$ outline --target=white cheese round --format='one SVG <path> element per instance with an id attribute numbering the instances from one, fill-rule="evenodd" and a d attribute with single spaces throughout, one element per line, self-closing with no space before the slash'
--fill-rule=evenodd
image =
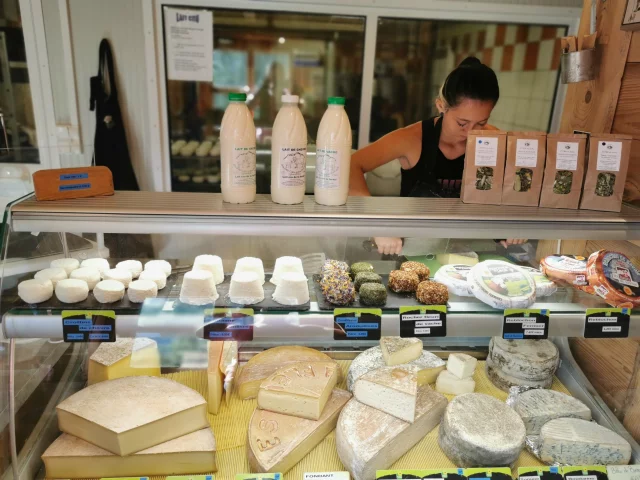
<path id="1" fill-rule="evenodd" d="M 195 258 L 192 270 L 196 271 L 199 270 L 203 270 L 211 272 L 213 276 L 216 285 L 220 284 L 224 282 L 224 271 L 222 259 L 218 256 L 212 255 L 200 255 Z"/>
<path id="2" fill-rule="evenodd" d="M 63 303 L 77 303 L 86 300 L 88 296 L 89 289 L 86 281 L 78 279 L 64 279 L 66 280 L 61 280 L 56 284 L 55 293 L 58 300 Z"/>
<path id="3" fill-rule="evenodd" d="M 79 260 L 72 258 L 62 258 L 54 260 L 50 263 L 50 267 L 55 268 L 64 268 L 68 276 L 75 269 L 79 268 L 80 264 Z"/>
<path id="4" fill-rule="evenodd" d="M 436 273 L 434 277 L 434 280 L 447 286 L 450 292 L 456 295 L 461 296 L 473 297 L 474 296 L 467 279 L 469 273 L 472 268 L 468 265 L 455 264 L 442 266 Z"/>
<path id="5" fill-rule="evenodd" d="M 145 263 L 144 270 L 156 270 L 156 269 L 160 270 L 168 277 L 172 274 L 172 266 L 168 261 L 164 260 L 151 260 Z"/>
<path id="6" fill-rule="evenodd" d="M 488 260 L 473 266 L 467 278 L 472 292 L 476 298 L 497 309 L 516 308 L 527 308 L 535 302 L 536 295 L 534 282 L 530 275 L 524 272 L 517 266 L 499 260 Z"/>
<path id="7" fill-rule="evenodd" d="M 528 267 L 519 267 L 524 271 L 530 275 L 533 278 L 536 290 L 536 298 L 545 297 L 552 295 L 557 292 L 557 285 L 543 273 L 539 270 L 534 268 Z"/>
<path id="8" fill-rule="evenodd" d="M 112 280 L 117 281 L 123 284 L 127 289 L 132 280 L 132 276 L 131 272 L 127 270 L 117 269 L 111 269 L 104 272 L 103 277 L 106 280 Z"/>
<path id="9" fill-rule="evenodd" d="M 219 297 L 216 287 L 213 275 L 209 270 L 193 270 L 184 274 L 180 294 L 180 302 L 191 305 L 205 305 L 214 303 Z"/>
<path id="10" fill-rule="evenodd" d="M 50 280 L 54 288 L 57 282 L 64 279 L 69 278 L 64 268 L 56 268 L 48 268 L 38 271 L 34 276 L 35 279 L 44 280 Z"/>
<path id="11" fill-rule="evenodd" d="M 526 380 L 538 381 L 545 380 L 554 375 L 559 363 L 559 352 L 554 343 L 548 340 L 507 340 L 500 337 L 493 337 L 489 344 L 488 360 L 505 374 Z"/>
<path id="12" fill-rule="evenodd" d="M 165 288 L 167 280 L 166 275 L 162 271 L 158 270 L 146 270 L 141 272 L 139 276 L 139 280 L 149 280 L 153 281 L 157 284 L 158 290 Z"/>
<path id="13" fill-rule="evenodd" d="M 18 284 L 18 295 L 25 303 L 32 304 L 42 303 L 50 299 L 53 294 L 53 285 L 50 279 L 32 279 L 23 281 Z"/>
<path id="14" fill-rule="evenodd" d="M 99 258 L 91 258 L 82 261 L 80 267 L 90 267 L 97 268 L 102 274 L 110 269 L 109 263 L 107 259 Z"/>
<path id="15" fill-rule="evenodd" d="M 135 280 L 130 283 L 128 290 L 128 298 L 130 302 L 135 303 L 143 303 L 145 299 L 150 298 L 155 298 L 157 295 L 157 291 L 158 291 L 156 283 L 150 280 Z"/>
<path id="16" fill-rule="evenodd" d="M 125 292 L 125 287 L 121 282 L 114 280 L 102 280 L 93 288 L 93 293 L 97 301 L 104 304 L 107 303 L 114 303 L 123 299 Z"/>
<path id="17" fill-rule="evenodd" d="M 265 284 L 265 276 L 263 264 L 262 260 L 258 258 L 252 257 L 244 257 L 237 260 L 236 265 L 234 270 L 234 274 L 238 273 L 251 272 L 255 273 L 257 275 L 261 285 Z"/>
<path id="18" fill-rule="evenodd" d="M 143 270 L 141 261 L 136 260 L 126 260 L 120 262 L 116 265 L 116 269 L 126 270 L 131 273 L 133 279 L 137 279 L 142 271 Z"/>
<path id="19" fill-rule="evenodd" d="M 75 270 L 71 273 L 70 278 L 81 280 L 86 282 L 90 291 L 94 289 L 97 284 L 101 281 L 101 273 L 98 269 L 91 267 L 82 267 Z"/>

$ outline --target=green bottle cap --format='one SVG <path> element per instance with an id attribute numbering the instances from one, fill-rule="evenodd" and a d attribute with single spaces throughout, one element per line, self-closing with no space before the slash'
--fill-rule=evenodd
<path id="1" fill-rule="evenodd" d="M 328 100 L 328 104 L 331 105 L 345 105 L 345 98 L 343 97 L 329 97 Z"/>
<path id="2" fill-rule="evenodd" d="M 242 102 L 246 101 L 247 97 L 248 96 L 244 93 L 229 93 L 228 98 L 231 101 L 242 101 Z"/>

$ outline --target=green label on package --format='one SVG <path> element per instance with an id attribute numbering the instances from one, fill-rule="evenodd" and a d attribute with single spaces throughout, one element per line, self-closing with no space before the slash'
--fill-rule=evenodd
<path id="1" fill-rule="evenodd" d="M 547 466 L 545 467 L 522 467 L 518 468 L 518 476 L 519 480 L 562 480 L 563 478 L 560 467 L 556 466 Z"/>
<path id="2" fill-rule="evenodd" d="M 339 308 L 334 310 L 334 340 L 380 340 L 381 336 L 381 327 L 382 309 L 365 309 Z"/>
<path id="3" fill-rule="evenodd" d="M 547 339 L 548 335 L 550 310 L 546 309 L 505 309 L 504 313 L 503 330 L 503 338 L 508 340 L 521 339 Z"/>
<path id="4" fill-rule="evenodd" d="M 627 338 L 629 335 L 629 329 L 631 310 L 630 308 L 594 308 L 586 310 L 584 334 L 584 338 Z"/>
<path id="5" fill-rule="evenodd" d="M 104 477 L 99 480 L 149 480 L 149 477 Z"/>
<path id="6" fill-rule="evenodd" d="M 400 317 L 400 336 L 405 338 L 412 337 L 446 337 L 446 327 L 447 305 L 433 305 L 431 306 L 422 306 L 400 307 L 399 311 Z"/>
<path id="7" fill-rule="evenodd" d="M 565 480 L 608 480 L 607 467 L 602 465 L 590 465 L 586 466 L 572 466 L 560 467 Z"/>
<path id="8" fill-rule="evenodd" d="M 376 473 L 376 480 L 387 479 L 434 479 L 461 480 L 465 480 L 464 473 L 462 468 L 446 468 L 442 469 L 409 469 L 387 470 L 378 470 Z"/>
<path id="9" fill-rule="evenodd" d="M 489 468 L 484 467 L 484 468 L 464 468 L 464 474 L 467 479 L 476 479 L 481 480 L 481 479 L 504 480 L 512 480 L 511 469 L 507 467 L 497 467 Z"/>
<path id="10" fill-rule="evenodd" d="M 250 474 L 236 474 L 235 479 L 238 480 L 282 480 L 282 473 L 252 473 Z"/>
<path id="11" fill-rule="evenodd" d="M 213 475 L 177 475 L 175 476 L 168 476 L 167 475 L 166 480 L 215 480 L 215 476 Z"/>

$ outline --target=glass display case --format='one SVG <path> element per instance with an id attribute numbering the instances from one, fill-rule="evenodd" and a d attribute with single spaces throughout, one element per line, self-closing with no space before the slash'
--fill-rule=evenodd
<path id="1" fill-rule="evenodd" d="M 574 359 L 570 339 L 640 336 L 640 318 L 630 309 L 637 305 L 640 210 L 625 205 L 620 214 L 501 206 L 466 205 L 455 199 L 352 198 L 342 207 L 320 207 L 308 196 L 301 205 L 275 205 L 264 194 L 248 205 L 223 204 L 220 194 L 120 192 L 108 197 L 40 202 L 29 196 L 7 206 L 2 234 L 2 321 L 0 410 L 3 478 L 97 478 L 212 473 L 227 480 L 239 473 L 270 471 L 298 480 L 306 472 L 350 471 L 355 479 L 383 478 L 421 478 L 429 475 L 389 477 L 390 471 L 507 466 L 516 477 L 519 468 L 558 464 L 640 464 L 640 449 L 619 412 L 613 413 Z M 550 416 L 536 428 L 516 406 L 530 388 L 562 392 L 562 399 L 538 403 Z M 57 262 L 63 271 L 37 274 L 44 292 L 17 285 L 63 258 L 107 260 L 95 281 L 70 262 Z M 376 246 L 377 237 L 397 237 L 403 240 L 402 255 L 379 255 Z M 558 406 L 575 398 L 579 406 L 558 414 Z M 564 416 L 558 430 L 540 428 Z M 547 276 L 520 267 L 541 268 Z M 613 261 L 603 252 L 620 252 Z M 623 365 L 630 376 L 634 365 Z"/>

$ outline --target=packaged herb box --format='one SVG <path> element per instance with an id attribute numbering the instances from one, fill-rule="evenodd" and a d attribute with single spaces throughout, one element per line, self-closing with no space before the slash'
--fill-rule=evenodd
<path id="1" fill-rule="evenodd" d="M 587 138 L 586 134 L 548 134 L 547 139 L 547 157 L 543 185 L 539 203 L 540 207 L 555 208 L 578 209 L 581 194 L 585 168 L 586 148 Z"/>
<path id="2" fill-rule="evenodd" d="M 510 205 L 538 206 L 542 186 L 546 152 L 546 132 L 509 132 L 507 139 L 507 153 L 502 195 L 502 204 Z"/>
<path id="3" fill-rule="evenodd" d="M 627 135 L 607 134 L 592 134 L 589 140 L 588 161 L 582 197 L 580 204 L 580 209 L 611 211 L 617 212 L 621 210 L 623 194 L 628 169 L 632 137 Z"/>
<path id="4" fill-rule="evenodd" d="M 468 134 L 465 162 L 461 192 L 461 198 L 464 203 L 493 204 L 501 204 L 505 160 L 506 144 L 506 132 L 494 130 L 473 130 Z"/>

